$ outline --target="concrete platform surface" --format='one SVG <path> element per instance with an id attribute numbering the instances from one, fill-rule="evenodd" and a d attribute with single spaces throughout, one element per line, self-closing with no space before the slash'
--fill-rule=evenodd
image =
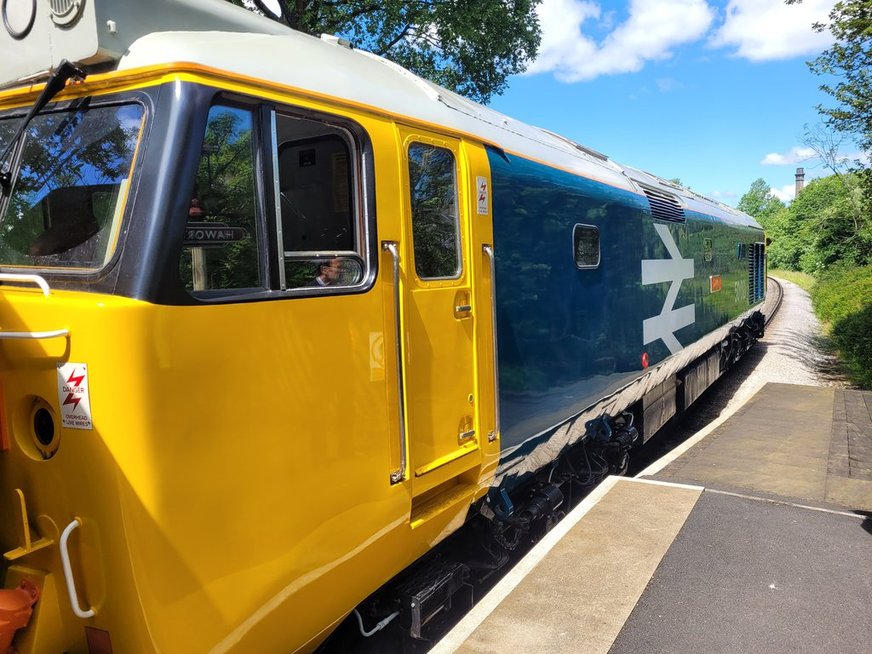
<path id="1" fill-rule="evenodd" d="M 829 388 L 770 383 L 697 444 L 676 458 L 666 456 L 666 464 L 650 476 L 657 479 L 693 483 L 721 489 L 755 493 L 839 508 L 872 511 L 872 393 Z"/>
<path id="2" fill-rule="evenodd" d="M 605 481 L 548 534 L 431 652 L 503 653 L 509 645 L 518 651 L 591 653 L 606 651 L 615 639 L 670 545 L 675 538 L 702 492 L 702 488 L 612 477 Z"/>
<path id="3" fill-rule="evenodd" d="M 636 479 L 608 478 L 558 525 L 431 651 L 477 653 L 532 651 L 625 654 L 630 652 L 673 653 L 872 653 L 872 393 L 769 383 L 732 415 L 693 438 L 692 443 L 647 469 Z"/>

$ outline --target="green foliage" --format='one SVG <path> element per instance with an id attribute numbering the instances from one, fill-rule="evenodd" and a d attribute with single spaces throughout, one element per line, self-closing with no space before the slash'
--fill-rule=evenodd
<path id="1" fill-rule="evenodd" d="M 768 251 L 770 267 L 817 274 L 837 264 L 864 265 L 872 261 L 872 225 L 864 208 L 864 202 L 857 173 L 833 175 L 811 181 L 788 207 L 763 192 L 768 190 L 763 180 L 755 181 L 750 190 L 741 199 L 738 207 L 758 218 L 771 241 Z"/>
<path id="2" fill-rule="evenodd" d="M 812 72 L 832 81 L 822 84 L 820 88 L 834 98 L 837 104 L 831 107 L 819 105 L 817 109 L 829 127 L 856 140 L 861 150 L 872 154 L 872 2 L 868 0 L 838 0 L 830 11 L 827 22 L 815 24 L 816 31 L 829 31 L 835 39 L 833 45 L 807 64 Z M 872 170 L 855 160 L 852 168 L 855 173 L 860 173 L 858 181 L 864 195 L 867 211 L 872 205 Z M 788 5 L 802 0 L 787 0 Z"/>
<path id="3" fill-rule="evenodd" d="M 812 296 L 815 308 L 820 317 L 830 324 L 830 336 L 852 380 L 863 388 L 872 388 L 872 368 L 868 365 L 872 356 L 872 266 L 859 267 L 836 267 L 823 274 L 813 289 Z"/>
<path id="4" fill-rule="evenodd" d="M 743 195 L 737 206 L 738 209 L 747 213 L 763 224 L 775 214 L 784 208 L 784 203 L 773 195 L 770 187 L 762 178 L 758 178 L 752 184 L 748 192 Z"/>
<path id="5" fill-rule="evenodd" d="M 808 65 L 814 73 L 838 80 L 835 84 L 822 84 L 821 89 L 832 96 L 839 104 L 835 107 L 818 107 L 820 113 L 826 117 L 829 125 L 839 131 L 852 134 L 858 138 L 859 145 L 866 151 L 872 151 L 872 3 L 868 0 L 841 0 L 836 2 L 829 15 L 828 23 L 814 26 L 818 31 L 829 30 L 835 39 L 834 44 Z"/>
<path id="6" fill-rule="evenodd" d="M 447 0 L 436 2 L 424 0 L 333 0 L 277 0 L 281 8 L 281 16 L 276 16 L 259 0 L 251 1 L 263 13 L 298 30 L 314 35 L 325 33 L 339 35 L 351 41 L 355 46 L 383 56 L 434 82 L 480 102 L 485 102 L 505 89 L 507 76 L 525 71 L 527 64 L 537 55 L 541 34 L 534 7 L 542 0 Z M 228 0 L 244 7 L 244 0 Z"/>
<path id="7" fill-rule="evenodd" d="M 776 268 L 770 268 L 768 272 L 770 276 L 786 280 L 796 284 L 808 292 L 811 292 L 817 281 L 815 277 L 801 272 Z"/>

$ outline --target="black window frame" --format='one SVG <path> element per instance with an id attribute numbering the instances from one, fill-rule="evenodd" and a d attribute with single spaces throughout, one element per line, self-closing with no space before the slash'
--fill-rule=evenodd
<path id="1" fill-rule="evenodd" d="M 573 227 L 572 245 L 573 259 L 576 268 L 580 270 L 591 270 L 599 268 L 602 258 L 602 247 L 599 227 L 595 225 L 580 223 L 576 223 Z M 596 233 L 597 241 L 597 260 L 595 264 L 579 264 L 578 257 L 578 233 L 580 229 L 592 230 Z"/>
<path id="2" fill-rule="evenodd" d="M 148 89 L 129 91 L 118 91 L 102 94 L 97 94 L 51 103 L 41 110 L 37 116 L 75 111 L 84 108 L 89 109 L 136 104 L 143 108 L 142 121 L 138 138 L 130 163 L 130 173 L 123 206 L 118 219 L 117 235 L 112 253 L 101 266 L 92 267 L 33 266 L 4 264 L 0 261 L 0 273 L 24 273 L 38 275 L 50 281 L 57 280 L 57 287 L 79 289 L 105 278 L 118 264 L 123 252 L 129 227 L 131 213 L 143 174 L 145 150 L 154 120 L 154 101 Z M 32 105 L 26 104 L 0 111 L 0 118 L 15 121 L 22 120 Z M 5 214 L 12 195 L 4 193 L 0 199 L 0 221 Z M 20 145 L 16 149 L 15 157 L 16 175 L 21 150 Z"/>
<path id="3" fill-rule="evenodd" d="M 379 266 L 375 210 L 375 185 L 372 142 L 366 130 L 356 121 L 340 115 L 294 105 L 290 102 L 282 102 L 213 88 L 211 98 L 204 106 L 202 124 L 206 125 L 206 114 L 217 104 L 250 110 L 254 115 L 255 188 L 259 235 L 262 240 L 261 267 L 265 288 L 241 289 L 218 289 L 196 295 L 188 291 L 178 278 L 179 292 L 173 294 L 173 304 L 224 304 L 302 298 L 316 296 L 366 294 L 374 285 Z M 318 121 L 345 131 L 348 136 L 350 148 L 351 182 L 356 218 L 361 227 L 356 237 L 358 251 L 338 253 L 350 257 L 355 256 L 361 265 L 360 279 L 353 285 L 282 288 L 282 268 L 285 261 L 278 249 L 282 246 L 279 228 L 281 214 L 278 205 L 278 141 L 273 120 L 279 115 Z M 178 256 L 181 256 L 183 245 L 179 242 Z M 196 143 L 201 145 L 205 130 Z M 179 266 L 176 259 L 176 279 Z"/>

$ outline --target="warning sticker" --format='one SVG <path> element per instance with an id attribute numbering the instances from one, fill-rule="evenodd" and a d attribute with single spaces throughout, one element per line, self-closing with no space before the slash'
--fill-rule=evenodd
<path id="1" fill-rule="evenodd" d="M 80 363 L 58 363 L 57 367 L 58 379 L 58 397 L 63 427 L 92 430 L 92 425 L 87 364 Z"/>
<path id="2" fill-rule="evenodd" d="M 481 176 L 476 177 L 477 193 L 477 215 L 486 215 L 488 212 L 488 183 L 486 178 Z"/>
<path id="3" fill-rule="evenodd" d="M 721 275 L 710 275 L 710 292 L 713 293 L 718 292 L 722 290 L 722 279 Z"/>

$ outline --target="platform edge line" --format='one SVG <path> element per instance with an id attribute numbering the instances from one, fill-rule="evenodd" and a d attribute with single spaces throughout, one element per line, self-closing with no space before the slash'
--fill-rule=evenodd
<path id="1" fill-rule="evenodd" d="M 626 482 L 639 483 L 672 488 L 691 490 L 703 492 L 707 488 L 703 486 L 671 482 L 654 479 L 646 479 L 635 477 L 626 477 L 621 479 Z"/>
<path id="2" fill-rule="evenodd" d="M 868 516 L 862 513 L 856 513 L 801 504 L 773 498 L 768 498 L 709 488 L 705 488 L 703 492 L 709 492 L 754 501 L 780 505 L 809 510 L 864 520 L 868 519 Z"/>

